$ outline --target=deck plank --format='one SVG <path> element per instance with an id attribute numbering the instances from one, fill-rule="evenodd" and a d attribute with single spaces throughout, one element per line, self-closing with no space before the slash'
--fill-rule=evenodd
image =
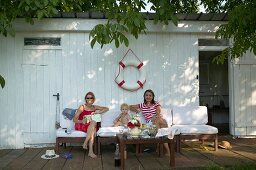
<path id="1" fill-rule="evenodd" d="M 0 163 L 0 169 L 5 168 L 9 164 L 16 159 L 25 152 L 27 151 L 24 149 L 15 149 L 17 150 L 13 150 L 9 152 L 5 155 L 2 157 L 1 156 Z"/>
<path id="2" fill-rule="evenodd" d="M 115 145 L 102 145 L 102 155 L 95 159 L 88 157 L 88 151 L 84 151 L 81 146 L 68 147 L 65 149 L 61 148 L 60 153 L 69 152 L 73 154 L 73 158 L 69 160 L 62 158 L 58 158 L 50 160 L 46 160 L 41 158 L 47 149 L 55 149 L 53 148 L 23 149 L 0 150 L 0 169 L 30 169 L 34 170 L 39 169 L 46 169 L 44 170 L 53 169 L 76 169 L 113 170 L 121 169 L 114 166 L 114 159 Z M 208 146 L 207 142 L 203 145 L 198 142 L 182 142 L 181 153 L 175 153 L 175 161 L 176 165 L 175 170 L 187 170 L 198 169 L 202 167 L 207 167 L 215 165 L 218 165 L 222 167 L 230 167 L 236 164 L 243 164 L 246 162 L 256 162 L 256 149 L 255 140 L 245 139 L 240 140 L 240 139 L 225 138 L 221 137 L 220 140 L 228 140 L 231 144 L 233 148 L 229 150 L 224 149 L 220 149 L 217 151 L 213 151 L 213 147 Z M 130 170 L 141 169 L 139 170 L 148 169 L 174 169 L 169 167 L 169 160 L 167 156 L 160 157 L 154 152 L 154 148 L 148 152 L 144 152 L 137 156 L 136 155 L 134 146 L 128 144 L 127 153 L 127 158 L 125 161 L 125 169 Z"/>
<path id="3" fill-rule="evenodd" d="M 254 148 L 250 146 L 240 146 L 236 145 L 235 147 L 234 145 L 231 151 L 235 153 L 243 156 L 249 159 L 256 161 L 256 153 L 255 155 L 256 151 L 256 148 Z"/>
<path id="4" fill-rule="evenodd" d="M 218 151 L 211 151 L 202 149 L 199 147 L 195 147 L 195 144 L 194 146 L 192 149 L 193 149 L 199 153 L 203 155 L 217 164 L 223 166 L 232 166 L 237 164 L 241 164 L 246 162 L 250 162 L 251 160 L 241 155 L 237 154 L 230 150 L 222 149 L 218 149 Z M 186 143 L 189 145 L 190 145 L 190 143 Z"/>
<path id="5" fill-rule="evenodd" d="M 188 144 L 187 146 L 183 146 L 181 150 L 181 155 L 185 157 L 190 160 L 190 164 L 186 165 L 186 167 L 200 167 L 212 165 L 216 164 L 210 159 L 209 159 L 205 156 L 201 154 L 201 153 L 194 149 L 194 146 L 189 147 Z M 177 166 L 182 166 L 183 166 L 181 161 L 181 164 L 178 162 L 177 161 Z M 212 152 L 214 151 L 209 151 Z"/>
<path id="6" fill-rule="evenodd" d="M 145 152 L 143 153 L 138 156 L 137 157 L 143 168 L 148 170 L 153 169 L 151 170 L 156 169 L 160 169 L 162 168 L 161 164 L 157 161 L 156 160 L 157 156 L 156 154 L 148 153 Z"/>
<path id="7" fill-rule="evenodd" d="M 4 150 L 0 150 L 0 158 L 4 156 L 10 152 L 11 152 L 11 149 L 2 149 Z"/>
<path id="8" fill-rule="evenodd" d="M 114 155 L 115 149 L 114 145 L 110 145 L 112 144 L 108 145 L 102 145 L 101 149 L 101 153 L 102 167 L 103 170 L 109 170 L 109 169 L 113 170 L 117 170 L 121 169 L 119 167 L 115 167 L 114 164 Z"/>
<path id="9" fill-rule="evenodd" d="M 62 158 L 61 155 L 62 154 L 66 152 L 70 152 L 72 148 L 73 147 L 67 147 L 65 150 L 62 146 L 60 149 L 60 157 L 55 159 L 49 160 L 47 160 L 47 162 L 43 167 L 42 169 L 46 170 L 53 169 L 55 170 L 62 169 L 66 162 L 66 159 Z"/>
<path id="10" fill-rule="evenodd" d="M 140 170 L 144 169 L 140 162 L 139 161 L 139 160 L 136 156 L 135 152 L 134 152 L 127 150 L 127 159 L 125 159 L 125 168 L 127 169 L 131 169 L 135 170 L 140 169 Z"/>
<path id="11" fill-rule="evenodd" d="M 48 160 L 40 158 L 42 157 L 40 156 L 44 155 L 47 149 L 52 149 L 50 148 L 44 148 L 42 149 L 37 149 L 40 151 L 30 162 L 26 164 L 27 165 L 22 168 L 25 169 L 31 169 L 35 170 L 42 169 L 44 166 L 48 161 Z"/>
<path id="12" fill-rule="evenodd" d="M 25 152 L 10 163 L 6 168 L 9 169 L 20 169 L 22 168 L 32 160 L 42 149 L 35 149 L 31 148 L 29 149 L 25 149 Z"/>
<path id="13" fill-rule="evenodd" d="M 72 147 L 71 154 L 72 152 L 73 157 L 72 159 L 68 159 L 63 167 L 63 170 L 72 169 L 83 169 L 84 159 L 85 155 L 85 151 L 81 148 L 83 147 Z"/>

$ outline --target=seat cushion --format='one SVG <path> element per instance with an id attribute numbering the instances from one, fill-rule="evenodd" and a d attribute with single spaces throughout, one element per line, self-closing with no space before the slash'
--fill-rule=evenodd
<path id="1" fill-rule="evenodd" d="M 203 106 L 176 106 L 172 108 L 173 120 L 173 124 L 176 125 L 203 125 L 207 124 L 208 120 L 208 118 L 207 107 Z"/>
<path id="2" fill-rule="evenodd" d="M 120 110 L 116 110 L 112 109 L 114 110 L 110 110 L 102 114 L 101 115 L 101 127 L 110 127 L 114 125 L 113 121 L 116 119 L 121 112 Z"/>
<path id="3" fill-rule="evenodd" d="M 116 136 L 117 133 L 120 133 L 120 131 L 124 132 L 128 132 L 128 129 L 123 127 L 124 126 L 119 126 L 117 127 L 101 127 L 97 132 L 97 136 L 104 137 L 111 137 Z"/>
<path id="4" fill-rule="evenodd" d="M 161 108 L 161 113 L 164 119 L 166 120 L 168 127 L 171 127 L 172 123 L 172 118 L 171 109 L 167 108 Z"/>
<path id="5" fill-rule="evenodd" d="M 181 134 L 184 135 L 189 134 L 187 135 L 196 134 L 216 134 L 218 133 L 218 129 L 215 127 L 207 125 L 173 125 L 172 127 L 176 129 L 176 128 L 179 129 Z"/>
<path id="6" fill-rule="evenodd" d="M 72 129 L 70 134 L 68 134 L 64 131 L 67 129 L 60 128 L 56 130 L 56 137 L 86 137 L 86 133 L 81 131 L 73 130 Z"/>

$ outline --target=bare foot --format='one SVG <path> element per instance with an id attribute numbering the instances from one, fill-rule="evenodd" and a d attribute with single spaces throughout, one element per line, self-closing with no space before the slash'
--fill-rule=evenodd
<path id="1" fill-rule="evenodd" d="M 92 158 L 97 158 L 97 156 L 93 153 L 88 153 L 88 156 Z"/>
<path id="2" fill-rule="evenodd" d="M 165 154 L 166 157 L 170 157 L 170 154 L 168 153 Z"/>
<path id="3" fill-rule="evenodd" d="M 84 143 L 83 145 L 83 149 L 87 150 L 88 149 L 87 144 Z"/>

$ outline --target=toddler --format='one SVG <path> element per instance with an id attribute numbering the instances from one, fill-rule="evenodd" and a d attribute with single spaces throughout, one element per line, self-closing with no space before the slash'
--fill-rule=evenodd
<path id="1" fill-rule="evenodd" d="M 115 127 L 116 126 L 127 126 L 128 121 L 129 123 L 130 117 L 130 116 L 128 112 L 129 111 L 129 107 L 128 104 L 124 103 L 121 105 L 121 113 L 113 122 Z"/>

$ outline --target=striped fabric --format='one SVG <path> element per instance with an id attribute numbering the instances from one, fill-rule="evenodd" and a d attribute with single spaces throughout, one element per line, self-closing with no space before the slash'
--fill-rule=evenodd
<path id="1" fill-rule="evenodd" d="M 145 103 L 141 103 L 139 104 L 139 108 L 140 108 L 144 117 L 147 123 L 148 122 L 149 122 L 154 115 L 156 114 L 156 110 L 158 106 L 162 106 L 157 102 L 156 103 L 150 106 L 146 106 L 146 105 Z"/>

